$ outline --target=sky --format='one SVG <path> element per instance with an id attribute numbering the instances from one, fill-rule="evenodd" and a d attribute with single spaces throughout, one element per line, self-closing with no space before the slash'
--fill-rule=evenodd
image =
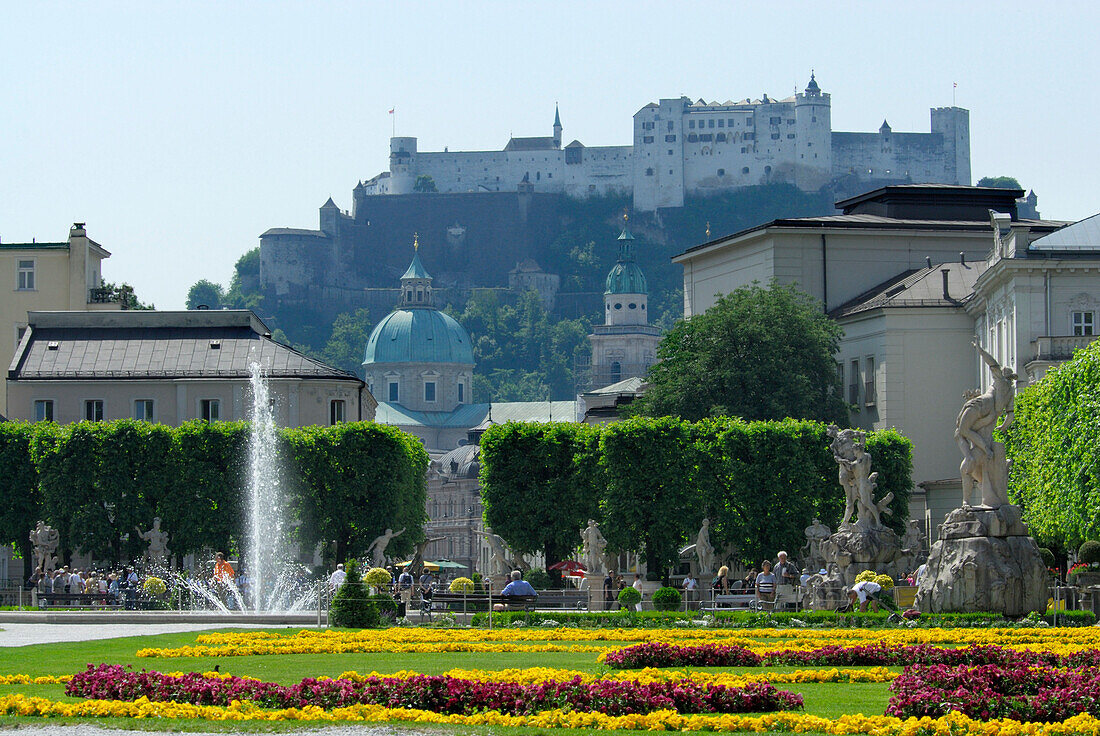
<path id="1" fill-rule="evenodd" d="M 788 2 L 771 4 L 732 2 L 310 2 L 64 3 L 7 1 L 0 12 L 0 242 L 63 241 L 72 222 L 86 222 L 90 236 L 113 254 L 102 270 L 107 281 L 132 283 L 140 299 L 163 309 L 182 308 L 190 285 L 203 277 L 227 285 L 237 259 L 270 227 L 318 228 L 318 209 L 329 196 L 348 210 L 354 185 L 386 169 L 390 131 L 419 138 L 419 150 L 500 150 L 511 136 L 550 135 L 555 103 L 560 105 L 565 140 L 579 139 L 587 145 L 629 145 L 633 113 L 650 101 L 683 95 L 710 100 L 787 96 L 806 85 L 811 69 L 832 100 L 833 130 L 876 132 L 884 117 L 897 132 L 928 132 L 930 107 L 957 104 L 970 110 L 972 176 L 1009 175 L 1036 192 L 1044 218 L 1075 220 L 1100 212 L 1097 183 L 1100 143 L 1097 135 L 1100 4 L 1092 2 Z"/>

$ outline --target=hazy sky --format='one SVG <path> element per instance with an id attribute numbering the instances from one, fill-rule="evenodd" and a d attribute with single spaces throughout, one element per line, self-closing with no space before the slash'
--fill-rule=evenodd
<path id="1" fill-rule="evenodd" d="M 876 131 L 885 116 L 895 131 L 929 131 L 929 107 L 950 105 L 955 82 L 958 105 L 970 109 L 973 176 L 1009 174 L 1037 192 L 1044 217 L 1075 220 L 1099 212 L 1100 140 L 1096 133 L 1100 76 L 1096 2 L 789 2 L 772 4 L 728 2 L 291 3 L 265 2 L 101 3 L 5 2 L 0 12 L 0 240 L 64 240 L 72 221 L 86 221 L 90 236 L 114 254 L 103 266 L 106 280 L 131 282 L 141 298 L 163 308 L 182 308 L 189 285 L 203 277 L 227 284 L 236 260 L 269 226 L 318 227 L 318 208 L 330 194 L 341 208 L 350 209 L 352 186 L 386 168 L 393 106 L 398 134 L 418 136 L 421 150 L 500 150 L 510 135 L 550 135 L 555 100 L 560 104 L 565 139 L 595 145 L 630 144 L 632 116 L 646 102 L 680 95 L 711 100 L 787 95 L 805 86 L 812 67 L 823 90 L 832 94 L 833 130 Z"/>

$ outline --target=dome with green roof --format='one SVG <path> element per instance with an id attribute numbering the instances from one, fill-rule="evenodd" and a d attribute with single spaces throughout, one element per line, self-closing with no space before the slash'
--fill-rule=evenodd
<path id="1" fill-rule="evenodd" d="M 617 263 L 613 266 L 606 279 L 605 294 L 648 294 L 646 278 L 640 266 L 636 263 L 633 251 L 633 243 L 634 239 L 630 232 L 624 229 L 618 239 L 619 245 L 619 254 Z"/>
<path id="2" fill-rule="evenodd" d="M 371 332 L 366 347 L 364 365 L 378 363 L 453 363 L 473 365 L 474 359 L 470 339 L 464 328 L 448 315 L 430 308 L 396 309 L 385 317 Z"/>

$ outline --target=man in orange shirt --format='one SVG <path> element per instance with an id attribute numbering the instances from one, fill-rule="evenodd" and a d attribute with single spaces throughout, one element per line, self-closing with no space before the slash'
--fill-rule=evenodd
<path id="1" fill-rule="evenodd" d="M 234 569 L 226 559 L 223 552 L 217 552 L 216 557 L 213 576 L 216 582 L 226 585 L 230 584 L 235 578 L 235 573 Z"/>

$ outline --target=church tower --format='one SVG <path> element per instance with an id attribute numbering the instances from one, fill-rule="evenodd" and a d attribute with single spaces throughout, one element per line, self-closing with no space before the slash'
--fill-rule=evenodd
<path id="1" fill-rule="evenodd" d="M 595 326 L 590 341 L 592 348 L 592 365 L 591 388 L 601 388 L 632 377 L 643 378 L 656 359 L 656 350 L 659 339 L 659 330 L 648 323 L 648 289 L 644 273 L 636 261 L 634 250 L 635 239 L 626 227 L 624 218 L 624 227 L 618 239 L 618 260 L 607 275 L 604 297 L 605 324 Z"/>
<path id="2" fill-rule="evenodd" d="M 562 134 L 563 130 L 557 105 L 555 105 L 555 117 L 553 127 L 553 139 L 555 148 L 560 149 L 562 144 Z"/>

